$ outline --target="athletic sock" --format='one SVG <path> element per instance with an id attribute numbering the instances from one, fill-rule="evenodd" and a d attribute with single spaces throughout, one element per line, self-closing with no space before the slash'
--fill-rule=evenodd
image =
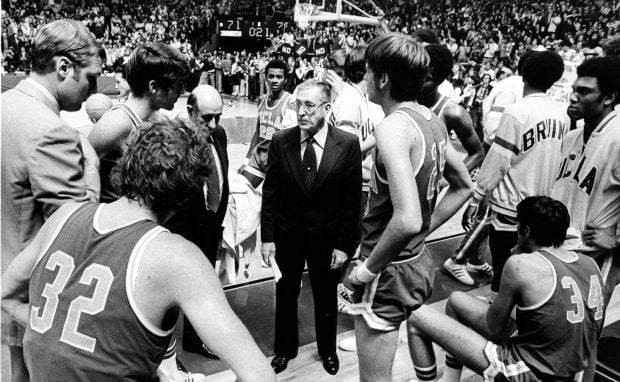
<path id="1" fill-rule="evenodd" d="M 174 338 L 172 338 L 167 349 L 165 354 L 164 355 L 164 359 L 172 358 L 174 361 L 176 354 L 176 339 Z"/>
<path id="2" fill-rule="evenodd" d="M 170 357 L 164 358 L 159 366 L 159 372 L 163 373 L 166 377 L 171 378 L 177 373 L 177 369 L 175 353 L 174 353 L 172 357 Z"/>
<path id="3" fill-rule="evenodd" d="M 442 379 L 443 382 L 459 382 L 463 366 L 459 361 L 450 355 L 446 353 L 445 363 L 445 367 Z"/>
<path id="4" fill-rule="evenodd" d="M 159 366 L 159 370 L 167 376 L 174 376 L 177 370 L 176 355 L 176 339 L 173 338 L 170 343 L 167 349 L 163 359 Z"/>
<path id="5" fill-rule="evenodd" d="M 414 368 L 416 375 L 417 379 L 424 382 L 435 381 L 437 377 L 437 369 L 436 364 L 431 365 L 433 366 L 425 367 L 414 366 Z"/>

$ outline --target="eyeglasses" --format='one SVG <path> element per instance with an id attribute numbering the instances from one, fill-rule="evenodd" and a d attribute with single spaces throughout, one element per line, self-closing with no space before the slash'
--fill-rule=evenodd
<path id="1" fill-rule="evenodd" d="M 329 102 L 323 102 L 318 105 L 314 105 L 313 103 L 307 102 L 302 102 L 296 101 L 291 104 L 296 112 L 300 112 L 303 109 L 307 114 L 311 114 L 315 112 L 318 108 L 328 103 Z"/>

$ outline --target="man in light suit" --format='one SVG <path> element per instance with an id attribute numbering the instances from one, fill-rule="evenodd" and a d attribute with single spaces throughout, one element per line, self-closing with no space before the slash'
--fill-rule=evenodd
<path id="1" fill-rule="evenodd" d="M 225 130 L 219 123 L 223 107 L 222 97 L 216 89 L 209 85 L 199 85 L 192 92 L 188 98 L 187 105 L 189 124 L 192 128 L 201 130 L 210 136 L 211 158 L 206 158 L 210 163 L 210 174 L 203 188 L 203 192 L 193 195 L 183 209 L 177 212 L 165 225 L 173 232 L 181 235 L 198 246 L 214 266 L 221 246 L 223 229 L 222 225 L 227 208 L 228 197 L 229 193 L 228 172 L 227 137 Z M 189 321 L 185 320 L 184 326 L 183 347 L 185 351 L 197 353 L 209 358 L 218 358 L 204 346 Z"/>
<path id="2" fill-rule="evenodd" d="M 69 201 L 96 201 L 99 195 L 98 159 L 89 143 L 59 117 L 60 110 L 77 111 L 89 95 L 96 92 L 97 78 L 101 73 L 101 62 L 95 40 L 83 23 L 71 20 L 59 20 L 40 27 L 33 40 L 32 51 L 32 74 L 2 96 L 2 114 L 1 133 L 2 149 L 1 236 L 2 270 L 4 271 L 16 255 L 30 243 L 45 221 L 62 204 Z M 10 320 L 2 319 L 2 341 L 10 346 L 12 381 L 28 380 L 28 373 L 23 362 L 22 347 L 23 328 Z"/>
<path id="3" fill-rule="evenodd" d="M 326 117 L 331 107 L 329 84 L 310 79 L 298 86 L 297 99 L 294 104 L 298 117 L 298 126 L 274 133 L 269 152 L 267 170 L 263 188 L 261 223 L 262 246 L 261 251 L 264 261 L 268 264 L 275 260 L 284 275 L 276 285 L 275 356 L 271 365 L 277 373 L 286 368 L 289 360 L 297 355 L 299 342 L 297 323 L 297 301 L 304 264 L 307 260 L 315 308 L 315 322 L 318 351 L 326 371 L 331 374 L 337 374 L 339 363 L 336 353 L 337 289 L 341 266 L 353 255 L 359 239 L 358 229 L 361 192 L 361 153 L 357 136 L 327 125 Z"/>

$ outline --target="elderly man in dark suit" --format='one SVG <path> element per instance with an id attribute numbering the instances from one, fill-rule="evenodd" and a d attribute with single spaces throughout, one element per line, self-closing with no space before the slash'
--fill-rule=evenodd
<path id="1" fill-rule="evenodd" d="M 263 190 L 261 224 L 262 246 L 261 250 L 264 261 L 269 264 L 275 259 L 282 272 L 283 276 L 276 286 L 275 356 L 271 364 L 276 372 L 284 371 L 289 360 L 296 357 L 299 343 L 297 323 L 297 301 L 304 264 L 307 260 L 315 308 L 315 321 L 318 352 L 328 373 L 336 375 L 339 365 L 336 349 L 337 306 L 337 285 L 342 266 L 353 254 L 358 243 L 358 229 L 361 188 L 361 156 L 359 143 L 356 136 L 327 125 L 327 116 L 331 108 L 329 85 L 311 79 L 299 85 L 297 99 L 294 104 L 298 117 L 298 126 L 275 133 L 270 147 L 267 170 Z"/>
<path id="2" fill-rule="evenodd" d="M 211 144 L 211 170 L 203 188 L 203 192 L 193 195 L 181 210 L 177 212 L 165 225 L 173 232 L 181 235 L 195 244 L 204 252 L 210 262 L 214 265 L 221 245 L 223 229 L 222 225 L 227 208 L 229 191 L 228 174 L 227 136 L 223 127 L 219 125 L 223 107 L 222 97 L 216 89 L 209 85 L 199 85 L 192 92 L 188 98 L 187 107 L 190 125 L 194 128 L 203 130 L 210 135 L 209 139 Z M 184 324 L 183 347 L 186 351 L 197 353 L 210 358 L 218 357 L 203 345 L 189 321 L 185 320 Z"/>

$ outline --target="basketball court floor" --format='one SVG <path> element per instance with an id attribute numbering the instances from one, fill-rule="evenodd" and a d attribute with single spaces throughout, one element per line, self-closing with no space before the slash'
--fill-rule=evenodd
<path id="1" fill-rule="evenodd" d="M 270 269 L 260 267 L 260 255 L 256 251 L 251 258 L 250 275 L 238 275 L 234 284 L 223 282 L 226 295 L 231 306 L 247 327 L 257 343 L 268 357 L 273 356 L 275 297 L 275 284 Z M 299 301 L 299 319 L 300 349 L 298 357 L 289 362 L 288 368 L 278 376 L 278 380 L 287 381 L 359 381 L 356 352 L 338 352 L 341 364 L 339 373 L 332 377 L 324 371 L 317 353 L 314 331 L 313 304 L 308 277 L 305 273 Z M 490 279 L 473 275 L 476 282 L 474 286 L 468 287 L 456 281 L 443 270 L 442 263 L 453 253 L 463 234 L 460 224 L 461 211 L 455 217 L 434 233 L 427 242 L 434 259 L 435 276 L 433 294 L 428 303 L 437 309 L 443 310 L 449 293 L 458 290 L 484 297 L 488 295 Z M 241 165 L 247 151 L 249 142 L 256 125 L 256 104 L 240 100 L 234 100 L 234 106 L 230 106 L 226 97 L 221 124 L 228 131 L 230 174 L 234 174 Z M 186 353 L 178 346 L 178 357 L 190 371 L 207 374 L 209 381 L 235 381 L 235 376 L 222 361 L 208 359 L 193 353 Z M 393 381 L 405 381 L 414 377 L 403 325 L 393 370 Z M 605 336 L 620 337 L 620 288 L 617 288 L 611 303 L 607 310 Z M 62 113 L 62 117 L 78 130 L 87 134 L 92 126 L 83 110 L 75 113 Z M 338 324 L 338 339 L 353 337 L 353 319 L 348 315 L 340 314 Z M 1 380 L 10 380 L 10 370 L 7 346 L 2 346 Z M 172 112 L 161 112 L 171 117 L 184 116 L 187 96 L 182 96 Z M 440 374 L 443 366 L 443 351 L 436 349 Z M 463 374 L 466 380 L 482 380 L 469 371 Z M 179 345 L 182 333 L 182 320 L 178 320 L 177 335 Z M 620 349 L 609 349 L 617 353 L 620 360 Z M 221 280 L 229 280 L 222 275 Z"/>

